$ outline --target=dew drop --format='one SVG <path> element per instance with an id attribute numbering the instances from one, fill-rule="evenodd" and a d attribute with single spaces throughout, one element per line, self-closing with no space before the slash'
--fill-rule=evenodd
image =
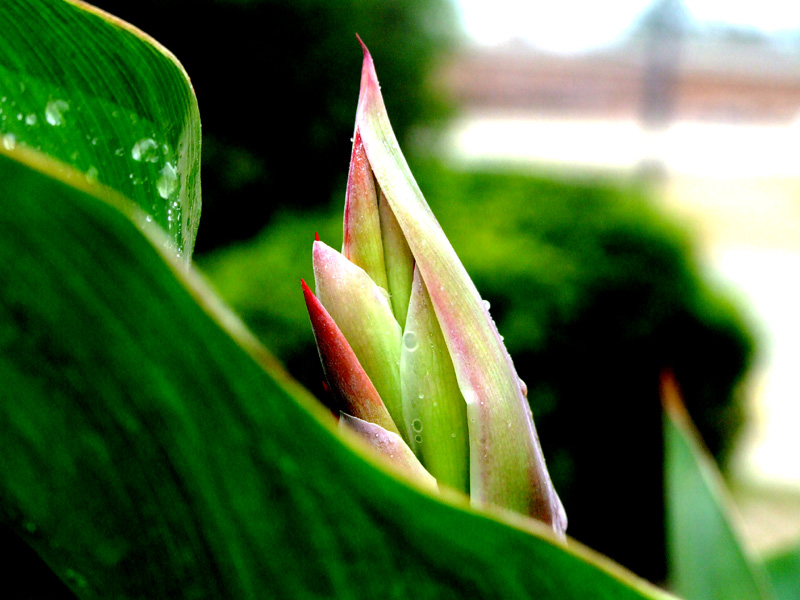
<path id="1" fill-rule="evenodd" d="M 485 310 L 490 311 L 488 310 L 492 307 L 491 306 L 490 302 L 486 300 L 482 300 L 482 304 Z"/>
<path id="2" fill-rule="evenodd" d="M 420 435 L 416 435 L 415 438 L 414 438 L 417 443 L 422 443 L 422 436 Z"/>
<path id="3" fill-rule="evenodd" d="M 29 113 L 25 118 L 25 123 L 30 126 L 35 125 L 37 121 L 37 115 L 33 113 Z"/>
<path id="4" fill-rule="evenodd" d="M 177 174 L 174 166 L 168 162 L 164 166 L 160 171 L 156 186 L 159 194 L 164 199 L 169 199 L 176 191 L 178 184 Z M 173 207 L 177 208 L 177 203 L 173 203 Z"/>
<path id="5" fill-rule="evenodd" d="M 422 422 L 418 419 L 414 419 L 411 424 L 414 431 L 418 433 L 422 432 L 423 428 Z"/>
<path id="6" fill-rule="evenodd" d="M 16 145 L 16 135 L 9 133 L 4 135 L 2 139 L 3 147 L 7 150 L 13 150 Z"/>
<path id="7" fill-rule="evenodd" d="M 117 148 L 114 152 L 115 155 L 119 157 L 123 156 L 124 152 L 125 151 L 121 148 Z"/>
<path id="8" fill-rule="evenodd" d="M 94 166 L 90 166 L 85 175 L 87 181 L 92 182 L 96 181 L 98 176 L 98 170 Z"/>
<path id="9" fill-rule="evenodd" d="M 145 222 L 152 222 L 153 220 L 152 216 L 151 215 L 147 215 L 145 220 L 147 221 Z"/>
<path id="10" fill-rule="evenodd" d="M 452 433 L 451 434 L 451 438 L 456 438 L 456 433 L 454 432 Z"/>
<path id="11" fill-rule="evenodd" d="M 23 114 L 21 113 L 17 113 L 16 118 L 18 121 L 22 121 L 23 119 Z"/>
<path id="12" fill-rule="evenodd" d="M 416 332 L 408 331 L 403 336 L 403 344 L 407 351 L 412 352 L 416 350 L 418 345 Z"/>
<path id="13" fill-rule="evenodd" d="M 143 138 L 134 144 L 131 151 L 131 155 L 133 159 L 139 162 L 156 162 L 158 159 L 157 145 L 154 139 L 148 138 Z"/>
<path id="14" fill-rule="evenodd" d="M 45 110 L 45 117 L 48 124 L 52 126 L 61 126 L 64 122 L 64 113 L 69 110 L 69 104 L 63 100 L 54 100 L 47 103 Z"/>
<path id="15" fill-rule="evenodd" d="M 80 588 L 85 588 L 88 586 L 88 582 L 86 578 L 78 572 L 71 569 L 65 569 L 65 579 L 75 587 Z"/>
<path id="16" fill-rule="evenodd" d="M 424 399 L 424 397 L 425 397 L 423 393 L 420 393 L 418 396 L 419 399 Z"/>

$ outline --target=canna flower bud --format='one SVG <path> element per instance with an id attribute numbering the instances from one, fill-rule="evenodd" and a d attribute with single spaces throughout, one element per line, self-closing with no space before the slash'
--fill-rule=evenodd
<path id="1" fill-rule="evenodd" d="M 313 243 L 313 262 L 317 297 L 303 282 L 304 293 L 326 379 L 342 411 L 341 426 L 369 439 L 376 448 L 421 482 L 431 481 L 469 494 L 475 506 L 496 505 L 548 523 L 559 536 L 566 530 L 566 516 L 548 474 L 523 387 L 489 312 L 423 197 L 405 161 L 389 123 L 370 53 L 363 44 L 364 59 L 344 214 L 344 242 L 341 254 L 318 240 Z"/>

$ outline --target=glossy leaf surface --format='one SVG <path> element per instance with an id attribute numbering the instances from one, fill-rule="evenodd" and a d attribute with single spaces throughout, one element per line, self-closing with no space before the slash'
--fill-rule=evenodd
<path id="1" fill-rule="evenodd" d="M 200 215 L 200 125 L 197 103 L 186 73 L 171 53 L 137 29 L 81 2 L 58 0 L 3 0 L 0 17 L 0 140 L 6 149 L 24 144 L 74 167 L 88 179 L 101 182 L 131 199 L 165 230 L 181 254 L 190 259 Z"/>
<path id="2" fill-rule="evenodd" d="M 567 550 L 533 523 L 520 527 L 410 488 L 339 437 L 330 417 L 296 386 L 193 275 L 159 252 L 160 232 L 153 233 L 154 246 L 120 210 L 130 213 L 128 204 L 102 190 L 80 190 L 46 174 L 58 171 L 52 164 L 14 152 L 17 161 L 0 155 L 0 295 L 0 425 L 0 517 L 37 550 L 81 598 L 309 598 L 436 598 L 639 599 L 668 597 L 576 544 Z"/>

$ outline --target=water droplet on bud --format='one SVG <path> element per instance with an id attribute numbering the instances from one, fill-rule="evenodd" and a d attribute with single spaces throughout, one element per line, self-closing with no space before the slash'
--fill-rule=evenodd
<path id="1" fill-rule="evenodd" d="M 410 352 L 414 352 L 418 346 L 417 336 L 415 332 L 407 331 L 403 336 L 403 344 L 406 350 Z"/>

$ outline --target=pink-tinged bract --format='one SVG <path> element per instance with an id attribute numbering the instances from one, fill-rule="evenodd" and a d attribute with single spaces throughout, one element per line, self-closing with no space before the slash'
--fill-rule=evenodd
<path id="1" fill-rule="evenodd" d="M 532 516 L 551 525 L 556 532 L 562 533 L 566 527 L 566 516 L 549 477 L 527 400 L 522 393 L 513 363 L 478 292 L 427 204 L 402 154 L 389 122 L 371 56 L 365 46 L 356 125 L 372 171 L 404 235 L 429 294 L 454 366 L 458 384 L 467 406 L 470 446 L 470 494 L 476 505 L 493 504 Z"/>
<path id="2" fill-rule="evenodd" d="M 400 434 L 374 386 L 359 362 L 355 354 L 339 328 L 329 314 L 307 286 L 305 282 L 301 280 L 304 296 L 329 390 L 337 401 L 341 410 L 353 416 L 379 425 L 388 431 Z"/>

